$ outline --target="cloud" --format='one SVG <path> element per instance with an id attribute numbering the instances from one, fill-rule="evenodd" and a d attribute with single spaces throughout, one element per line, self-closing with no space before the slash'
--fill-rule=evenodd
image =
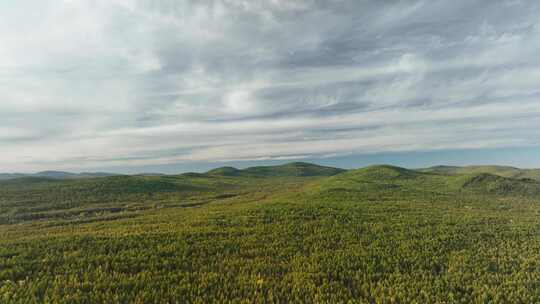
<path id="1" fill-rule="evenodd" d="M 3 1 L 0 7 L 4 15 L 0 22 L 0 171 L 32 171 L 44 169 L 114 167 L 182 162 L 211 162 L 235 159 L 280 159 L 374 152 L 427 150 L 488 147 L 517 147 L 538 145 L 540 60 L 539 4 L 533 1 L 398 1 L 286 1 L 268 0 L 176 1 L 162 0 L 34 1 Z"/>

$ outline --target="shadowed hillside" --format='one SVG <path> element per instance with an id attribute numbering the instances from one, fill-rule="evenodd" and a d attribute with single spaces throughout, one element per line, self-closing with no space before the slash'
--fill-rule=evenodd
<path id="1" fill-rule="evenodd" d="M 469 190 L 482 194 L 511 195 L 534 196 L 540 197 L 540 182 L 530 179 L 520 179 L 508 178 L 496 175 L 485 173 L 473 175 L 466 180 L 463 185 L 463 188 Z"/>

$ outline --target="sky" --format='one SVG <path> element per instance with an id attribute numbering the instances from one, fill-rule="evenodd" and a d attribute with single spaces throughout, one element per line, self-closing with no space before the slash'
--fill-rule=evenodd
<path id="1" fill-rule="evenodd" d="M 222 165 L 274 164 L 293 161 L 306 161 L 352 168 L 379 162 L 407 166 L 493 164 L 540 168 L 540 16 L 540 2 L 520 0 L 497 1 L 441 0 L 418 1 L 308 0 L 207 0 L 4 0 L 0 2 L 0 172 L 32 172 L 48 170 L 174 173 L 203 170 Z"/>

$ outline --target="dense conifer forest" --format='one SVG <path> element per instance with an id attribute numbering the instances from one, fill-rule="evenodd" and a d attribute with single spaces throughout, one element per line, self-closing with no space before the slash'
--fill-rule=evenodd
<path id="1" fill-rule="evenodd" d="M 0 182 L 0 303 L 425 303 L 540 303 L 540 182 L 536 179 L 486 172 L 432 169 L 412 170 L 389 166 L 375 166 L 349 171 L 303 163 L 293 163 L 275 167 L 257 167 L 244 170 L 226 167 L 203 174 L 196 173 L 168 176 L 110 176 L 95 178 L 60 180 L 38 177 L 25 177 Z"/>

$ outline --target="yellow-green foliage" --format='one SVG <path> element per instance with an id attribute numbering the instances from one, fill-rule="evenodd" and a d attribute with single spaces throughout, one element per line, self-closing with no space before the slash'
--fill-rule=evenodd
<path id="1" fill-rule="evenodd" d="M 166 177 L 147 178 L 151 187 L 128 181 L 129 187 L 113 184 L 128 195 L 88 189 L 107 189 L 102 180 L 12 186 L 0 185 L 0 206 L 11 214 L 0 227 L 0 303 L 343 303 L 540 303 L 540 197 L 513 191 L 503 194 L 465 187 L 471 176 L 449 176 L 421 173 L 387 166 L 347 172 L 331 177 L 252 178 L 203 176 L 175 177 L 164 186 Z M 34 207 L 42 209 L 43 217 L 39 220 L 21 216 L 35 213 Z M 114 212 L 84 212 L 96 208 L 121 208 Z M 51 217 L 50 212 L 71 213 L 75 210 L 84 214 Z"/>

